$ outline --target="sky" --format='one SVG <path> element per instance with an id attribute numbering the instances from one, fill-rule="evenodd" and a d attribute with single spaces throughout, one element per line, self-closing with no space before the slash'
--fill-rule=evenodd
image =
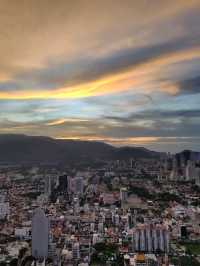
<path id="1" fill-rule="evenodd" d="M 98 140 L 118 146 L 142 146 L 153 150 L 175 152 L 185 149 L 200 150 L 200 0 L 194 0 L 100 0 L 57 0 L 0 0 L 0 133 L 5 134 L 9 133 L 46 136 L 65 139 Z"/>

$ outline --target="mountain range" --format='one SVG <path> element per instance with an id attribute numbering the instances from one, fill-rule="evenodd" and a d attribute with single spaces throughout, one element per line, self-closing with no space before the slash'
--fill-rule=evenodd
<path id="1" fill-rule="evenodd" d="M 162 154 L 162 153 L 151 151 L 142 147 L 115 147 L 108 144 L 102 142 L 90 141 L 71 140 L 55 139 L 49 137 L 37 136 L 32 136 L 12 134 L 0 134 L 0 163 L 29 163 L 33 162 L 50 163 L 85 161 L 83 162 L 91 161 L 114 160 L 126 160 L 132 158 L 159 158 Z"/>
<path id="2" fill-rule="evenodd" d="M 32 136 L 13 134 L 0 134 L 0 164 L 8 163 L 9 164 L 34 163 L 47 163 L 54 164 L 58 163 L 77 162 L 88 163 L 101 162 L 107 160 L 127 160 L 133 158 L 137 159 L 140 158 L 155 158 L 159 159 L 167 154 L 149 150 L 143 147 L 115 147 L 104 142 L 92 141 L 70 140 L 57 139 L 41 136 Z M 179 160 L 183 158 L 187 160 L 191 159 L 200 160 L 200 153 L 187 150 L 181 152 L 176 154 L 177 159 Z"/>

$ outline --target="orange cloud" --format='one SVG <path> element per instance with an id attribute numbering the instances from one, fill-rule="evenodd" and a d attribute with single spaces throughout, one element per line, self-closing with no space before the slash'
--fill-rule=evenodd
<path id="1" fill-rule="evenodd" d="M 63 124 L 67 122 L 75 122 L 79 123 L 81 122 L 85 122 L 89 121 L 85 119 L 68 118 L 64 119 L 66 118 L 62 119 L 60 119 L 49 122 L 44 125 L 49 126 L 54 126 Z"/>
<path id="2" fill-rule="evenodd" d="M 200 58 L 200 49 L 193 49 L 184 51 L 176 52 L 166 55 L 162 55 L 158 58 L 153 59 L 134 67 L 130 68 L 125 71 L 100 78 L 94 81 L 81 84 L 67 87 L 56 88 L 53 90 L 44 89 L 36 90 L 24 90 L 8 91 L 10 90 L 0 92 L 0 99 L 9 99 L 13 100 L 26 99 L 72 99 L 88 97 L 93 96 L 98 96 L 107 94 L 121 92 L 131 90 L 137 92 L 142 92 L 147 94 L 156 91 L 164 92 L 172 95 L 177 94 L 179 90 L 178 86 L 173 82 L 159 81 L 160 76 L 165 69 L 165 67 L 176 62 L 180 62 L 184 60 L 190 60 L 194 58 Z"/>
<path id="3" fill-rule="evenodd" d="M 98 136 L 78 136 L 74 137 L 68 136 L 59 136 L 55 138 L 58 139 L 71 140 L 90 141 L 99 141 L 107 143 L 116 146 L 124 146 L 143 145 L 158 144 L 177 144 L 177 140 L 180 145 L 180 143 L 184 144 L 189 142 L 191 140 L 195 138 L 191 137 L 178 137 L 180 136 L 174 137 L 151 136 L 141 137 L 133 137 L 121 138 L 117 138 Z"/>
<path id="4" fill-rule="evenodd" d="M 123 145 L 126 144 L 130 145 L 139 144 L 148 144 L 154 142 L 155 142 L 160 138 L 158 137 L 138 137 L 120 138 L 105 137 L 97 136 L 80 136 L 72 137 L 68 136 L 64 137 L 60 136 L 62 137 L 55 137 L 58 139 L 80 140 L 85 141 L 83 140 L 94 141 L 101 141 L 114 144 L 119 144 Z"/>
<path id="5" fill-rule="evenodd" d="M 60 125 L 65 123 L 65 119 L 60 119 L 50 122 L 46 123 L 45 125 L 49 126 L 53 126 Z"/>

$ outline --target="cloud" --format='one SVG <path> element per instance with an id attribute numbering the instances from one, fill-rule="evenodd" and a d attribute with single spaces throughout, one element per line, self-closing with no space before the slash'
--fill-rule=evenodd
<path id="1" fill-rule="evenodd" d="M 4 14 L 0 21 L 2 32 L 2 42 L 0 51 L 2 68 L 9 78 L 0 81 L 0 99 L 43 99 L 80 98 L 129 90 L 143 90 L 149 94 L 153 91 L 160 91 L 171 94 L 176 94 L 178 89 L 168 76 L 166 81 L 159 82 L 158 75 L 158 68 L 164 68 L 174 60 L 182 60 L 179 55 L 183 57 L 193 52 L 199 45 L 200 37 L 197 25 L 199 24 L 198 7 L 198 1 L 182 1 L 181 6 L 179 1 L 163 3 L 154 0 L 148 9 L 144 0 L 139 3 L 127 1 L 122 5 L 119 0 L 113 7 L 112 1 L 94 1 L 86 8 L 82 1 L 77 1 L 76 4 L 62 1 L 55 5 L 53 1 L 43 1 L 38 6 L 33 0 L 28 4 L 15 2 L 11 6 L 5 2 L 2 6 Z M 153 16 L 150 10 L 159 10 L 158 16 Z M 122 18 L 120 25 L 117 21 L 116 13 Z M 108 12 L 107 8 L 112 6 L 112 12 Z M 70 17 L 66 18 L 66 13 L 62 10 L 66 10 Z M 87 31 L 82 30 L 83 25 L 87 27 Z M 78 10 L 82 11 L 79 17 Z M 78 39 L 83 34 L 84 38 Z M 156 69 L 152 72 L 151 68 Z M 13 54 L 8 51 L 12 50 Z"/>
<path id="2" fill-rule="evenodd" d="M 183 59 L 188 53 L 192 57 L 191 50 L 187 50 L 187 48 L 191 49 L 199 44 L 200 38 L 195 40 L 183 37 L 166 42 L 137 48 L 132 47 L 128 49 L 122 50 L 102 58 L 83 58 L 79 61 L 71 64 L 71 70 L 69 67 L 70 63 L 54 64 L 49 66 L 37 69 L 30 69 L 14 76 L 14 81 L 0 82 L 1 98 L 40 98 L 58 98 L 67 97 L 71 98 L 76 97 L 85 97 L 103 93 L 128 89 L 133 86 L 143 85 L 143 83 L 138 80 L 142 74 L 136 72 L 141 71 L 142 66 L 144 69 L 143 77 L 146 69 L 148 75 L 149 64 L 151 64 L 154 68 L 170 62 L 170 57 L 172 61 L 175 55 L 177 59 L 177 53 L 182 55 Z M 53 89 L 54 94 L 50 93 Z M 161 89 L 165 89 L 163 85 Z"/>
<path id="3" fill-rule="evenodd" d="M 155 121 L 160 119 L 165 120 L 177 118 L 187 118 L 185 119 L 192 118 L 199 118 L 200 116 L 200 109 L 192 109 L 174 110 L 170 110 L 152 109 L 154 110 L 149 110 L 137 113 L 138 112 L 130 114 L 129 115 L 124 117 L 108 116 L 104 116 L 105 119 L 112 120 L 123 123 L 127 123 L 139 121 L 144 120 L 146 121 L 151 120 Z"/>
<path id="4" fill-rule="evenodd" d="M 199 129 L 199 99 L 200 95 L 199 84 L 200 48 L 199 15 L 200 5 L 198 0 L 185 1 L 181 0 L 158 1 L 152 0 L 150 5 L 149 1 L 115 0 L 90 1 L 90 0 L 61 1 L 45 0 L 40 1 L 2 0 L 1 6 L 0 29 L 0 132 L 13 132 L 56 137 L 90 139 L 99 139 L 116 145 L 140 143 L 158 149 L 176 142 L 183 146 L 196 145 Z"/>
<path id="5" fill-rule="evenodd" d="M 78 124 L 82 122 L 88 122 L 88 120 L 86 119 L 79 119 L 75 118 L 77 119 L 73 118 L 67 118 L 65 119 L 60 119 L 48 122 L 44 125 L 49 126 L 54 126 L 61 125 L 67 123 L 71 123 L 71 122 L 75 123 L 79 123 Z"/>
<path id="6" fill-rule="evenodd" d="M 182 80 L 178 83 L 178 84 L 181 93 L 190 94 L 196 94 L 200 93 L 200 76 L 198 76 L 193 78 Z"/>

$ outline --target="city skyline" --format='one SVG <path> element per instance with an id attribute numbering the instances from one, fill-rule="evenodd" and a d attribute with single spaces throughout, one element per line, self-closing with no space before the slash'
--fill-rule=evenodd
<path id="1" fill-rule="evenodd" d="M 176 152 L 185 149 L 200 150 L 199 140 L 200 124 L 200 34 L 199 30 L 200 18 L 200 1 L 144 1 L 80 1 L 21 1 L 1 1 L 0 31 L 1 35 L 0 54 L 1 58 L 0 67 L 0 134 L 9 134 L 46 135 L 54 138 L 92 140 L 102 141 L 117 146 L 143 146 L 152 150 Z"/>

